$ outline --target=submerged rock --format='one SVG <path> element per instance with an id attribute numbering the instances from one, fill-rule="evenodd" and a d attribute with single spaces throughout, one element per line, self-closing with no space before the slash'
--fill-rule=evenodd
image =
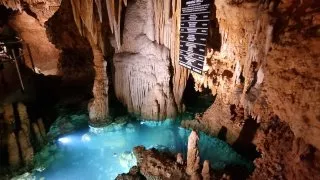
<path id="1" fill-rule="evenodd" d="M 154 149 L 146 150 L 144 146 L 139 146 L 134 148 L 134 155 L 136 156 L 138 164 L 141 174 L 145 176 L 148 179 L 188 179 L 188 175 L 185 172 L 185 168 L 176 162 L 174 157 L 168 157 L 168 155 L 164 153 L 162 153 Z"/>

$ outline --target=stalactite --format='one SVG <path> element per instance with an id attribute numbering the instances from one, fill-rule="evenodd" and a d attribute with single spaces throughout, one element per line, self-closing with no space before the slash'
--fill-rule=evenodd
<path id="1" fill-rule="evenodd" d="M 95 1 L 97 8 L 97 9 L 99 16 L 100 23 L 102 23 L 102 7 L 101 0 L 95 0 Z"/>
<path id="2" fill-rule="evenodd" d="M 173 76 L 173 90 L 175 101 L 177 105 L 179 113 L 183 111 L 183 108 L 181 103 L 184 90 L 186 86 L 187 80 L 189 76 L 189 70 L 179 65 L 179 61 L 180 41 L 180 32 L 181 4 L 181 0 L 172 0 L 172 11 L 173 13 L 171 22 L 172 22 L 171 32 L 171 36 L 170 40 L 171 40 L 170 54 L 172 65 L 174 69 Z"/>
<path id="3" fill-rule="evenodd" d="M 154 15 L 155 35 L 155 39 L 157 43 L 164 45 L 168 48 L 170 49 L 171 43 L 171 27 L 170 10 L 171 12 L 170 0 L 155 0 L 153 1 Z"/>
<path id="4" fill-rule="evenodd" d="M 80 4 L 78 0 L 71 0 L 72 8 L 73 15 L 75 23 L 78 29 L 80 34 L 83 35 L 82 26 L 82 24 L 80 16 L 80 7 L 79 9 Z"/>
<path id="5" fill-rule="evenodd" d="M 160 44 L 165 46 L 171 50 L 170 54 L 173 68 L 174 69 L 173 76 L 173 92 L 176 104 L 180 113 L 184 109 L 181 105 L 181 101 L 183 93 L 189 73 L 187 69 L 180 67 L 179 62 L 179 40 L 180 22 L 181 0 L 153 0 L 152 3 L 153 7 L 154 29 L 155 30 L 154 39 Z M 96 5 L 99 16 L 99 18 L 94 18 L 93 1 L 85 0 L 71 0 L 74 17 L 74 19 L 81 34 L 87 37 L 92 45 L 104 44 L 98 41 L 101 35 L 97 27 L 101 25 L 100 4 L 101 4 L 100 0 L 95 0 Z M 141 109 L 143 104 L 142 99 L 148 96 L 147 89 L 151 89 L 155 84 L 143 82 L 137 82 L 140 80 L 132 79 L 124 76 L 120 75 L 122 79 L 121 82 L 126 82 L 129 84 L 116 85 L 116 88 L 122 88 L 126 86 L 132 87 L 138 85 L 139 89 L 132 88 L 132 92 L 123 94 L 120 90 L 117 96 L 121 101 L 126 101 L 127 99 L 132 99 L 131 103 L 128 106 L 129 111 L 134 110 Z M 120 32 L 122 8 L 127 5 L 127 0 L 105 0 L 108 15 L 109 27 L 115 38 L 116 49 L 120 50 L 121 46 L 121 36 Z M 167 105 L 160 100 L 160 105 L 156 103 L 154 105 L 154 109 L 157 109 L 157 106 L 163 107 Z M 136 93 L 137 96 L 130 98 L 130 94 Z M 146 84 L 142 91 L 139 90 Z M 154 112 L 154 114 L 158 114 L 160 112 Z M 172 18 L 170 16 L 172 11 Z M 167 79 L 169 82 L 170 78 Z M 92 114 L 98 113 L 96 112 Z"/>
<path id="6" fill-rule="evenodd" d="M 0 5 L 4 5 L 5 7 L 10 8 L 14 10 L 18 10 L 21 11 L 22 9 L 21 3 L 20 0 L 1 0 L 0 3 Z"/>
<path id="7" fill-rule="evenodd" d="M 125 6 L 127 6 L 127 1 L 125 0 L 106 0 L 108 15 L 109 21 L 109 25 L 112 33 L 114 34 L 117 46 L 118 51 L 119 50 L 121 46 L 121 34 L 120 30 L 121 22 L 122 4 L 124 3 Z"/>

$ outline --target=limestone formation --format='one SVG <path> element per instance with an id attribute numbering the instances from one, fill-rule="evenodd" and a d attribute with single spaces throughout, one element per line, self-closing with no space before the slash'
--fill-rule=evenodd
<path id="1" fill-rule="evenodd" d="M 12 169 L 16 169 L 20 167 L 21 163 L 20 155 L 19 152 L 19 148 L 18 143 L 16 137 L 14 133 L 12 133 L 8 135 L 8 149 L 7 149 L 9 154 L 8 158 L 9 160 L 9 164 Z"/>
<path id="2" fill-rule="evenodd" d="M 176 162 L 181 165 L 184 165 L 184 162 L 183 157 L 181 153 L 178 153 L 176 156 Z"/>
<path id="3" fill-rule="evenodd" d="M 170 69 L 169 51 L 167 48 L 152 41 L 152 38 L 155 32 L 147 23 L 152 23 L 153 19 L 148 14 L 153 11 L 152 1 L 140 0 L 136 2 L 129 2 L 126 12 L 125 21 L 123 36 L 125 40 L 115 56 L 113 60 L 115 67 L 115 90 L 117 98 L 128 107 L 128 111 L 142 116 L 142 118 L 155 120 L 175 117 L 177 111 L 172 91 L 169 84 L 170 76 L 169 67 Z"/>
<path id="4" fill-rule="evenodd" d="M 34 153 L 33 148 L 30 142 L 29 138 L 24 131 L 25 130 L 20 130 L 19 133 L 19 142 L 22 158 L 23 161 L 26 166 L 31 165 L 31 164 L 33 160 L 33 155 Z"/>
<path id="5" fill-rule="evenodd" d="M 210 174 L 210 164 L 208 160 L 205 160 L 203 164 L 202 171 L 201 170 L 202 179 L 205 180 L 209 180 L 211 179 Z"/>
<path id="6" fill-rule="evenodd" d="M 37 121 L 38 126 L 40 131 L 41 136 L 45 138 L 46 136 L 46 131 L 42 118 L 39 118 Z"/>
<path id="7" fill-rule="evenodd" d="M 3 111 L 3 115 L 4 121 L 7 123 L 5 124 L 13 125 L 15 122 L 13 108 L 12 104 L 5 104 L 3 107 L 4 113 Z"/>
<path id="8" fill-rule="evenodd" d="M 154 149 L 148 150 L 141 146 L 137 146 L 139 147 L 135 147 L 133 152 L 137 159 L 138 166 L 140 169 L 140 173 L 148 179 L 188 179 L 188 177 L 183 166 L 179 165 L 174 159 L 170 158 L 165 154 L 158 151 Z"/>
<path id="9" fill-rule="evenodd" d="M 59 50 L 55 48 L 53 44 L 49 42 L 47 37 L 45 28 L 41 25 L 37 19 L 29 15 L 24 11 L 21 13 L 19 13 L 12 16 L 9 21 L 10 26 L 16 31 L 17 31 L 20 38 L 24 40 L 23 47 L 24 57 L 26 65 L 31 69 L 33 69 L 33 66 L 37 67 L 43 74 L 48 75 L 57 75 L 57 65 L 59 54 Z M 34 36 L 35 33 L 38 36 Z"/>
<path id="10" fill-rule="evenodd" d="M 94 60 L 96 76 L 94 82 L 93 91 L 94 97 L 93 101 L 89 104 L 89 113 L 90 123 L 94 125 L 101 125 L 109 122 L 108 118 L 109 114 L 108 97 L 108 82 L 106 70 L 107 63 L 104 59 L 102 53 L 99 49 L 95 48 L 96 49 L 93 49 L 94 56 Z"/>
<path id="11" fill-rule="evenodd" d="M 29 9 L 37 16 L 37 18 L 42 25 L 44 24 L 44 22 L 48 20 L 55 12 L 59 7 L 61 2 L 61 0 L 15 0 L 2 0 L 1 2 L 0 0 L 0 5 L 4 5 L 5 7 L 10 8 L 14 10 L 19 10 L 20 12 L 24 10 L 24 3 L 26 3 L 27 4 Z"/>
<path id="12" fill-rule="evenodd" d="M 195 175 L 198 174 L 200 169 L 200 160 L 198 147 L 198 143 L 199 139 L 198 135 L 196 131 L 192 131 L 188 139 L 188 144 L 187 161 L 187 168 L 186 170 L 187 174 L 191 176 L 194 175 L 194 177 L 198 177 Z"/>
<path id="13" fill-rule="evenodd" d="M 43 145 L 44 141 L 43 137 L 42 136 L 37 123 L 32 123 L 32 125 L 33 131 L 36 137 L 37 142 L 41 147 Z"/>
<path id="14" fill-rule="evenodd" d="M 30 134 L 30 122 L 27 112 L 26 106 L 24 104 L 20 103 L 18 103 L 17 106 L 19 116 L 20 120 L 21 129 L 23 130 L 25 134 L 24 134 L 29 140 Z"/>

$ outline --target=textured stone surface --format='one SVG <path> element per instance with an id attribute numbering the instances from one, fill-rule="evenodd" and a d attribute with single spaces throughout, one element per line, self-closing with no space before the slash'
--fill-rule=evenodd
<path id="1" fill-rule="evenodd" d="M 194 174 L 198 174 L 200 169 L 200 159 L 198 145 L 199 137 L 197 133 L 198 132 L 192 131 L 190 135 L 189 134 L 188 143 L 187 161 L 187 167 L 186 171 L 188 175 L 193 176 Z"/>
<path id="2" fill-rule="evenodd" d="M 147 150 L 143 147 L 139 146 L 134 148 L 134 153 L 137 159 L 138 165 L 140 169 L 141 174 L 145 176 L 148 179 L 188 179 L 188 177 L 183 166 L 179 165 L 175 160 L 174 158 L 170 158 L 166 155 L 155 150 L 156 149 Z"/>
<path id="3" fill-rule="evenodd" d="M 244 139 L 253 142 L 254 136 L 258 137 L 264 130 L 263 126 L 272 126 L 269 115 L 276 114 L 284 123 L 289 125 L 288 132 L 293 132 L 293 141 L 305 142 L 307 151 L 313 150 L 310 159 L 306 158 L 302 160 L 297 153 L 287 154 L 284 149 L 290 151 L 291 143 L 285 144 L 286 136 L 278 136 L 278 132 L 268 132 L 270 143 L 274 145 L 275 150 L 259 149 L 264 155 L 258 160 L 261 168 L 257 168 L 255 175 L 264 174 L 253 179 L 264 179 L 273 176 L 289 179 L 305 179 L 305 177 L 294 172 L 295 167 L 312 175 L 319 168 L 315 162 L 320 149 L 319 140 L 320 127 L 319 120 L 319 95 L 320 75 L 318 70 L 320 66 L 319 61 L 319 36 L 317 32 L 319 28 L 319 12 L 314 10 L 320 6 L 319 2 L 312 0 L 299 3 L 295 1 L 282 1 L 278 3 L 271 1 L 230 1 L 216 0 L 214 3 L 216 7 L 216 16 L 221 37 L 221 47 L 219 51 L 208 50 L 204 76 L 194 75 L 196 90 L 201 91 L 205 88 L 210 88 L 216 99 L 214 103 L 203 115 L 199 121 L 201 125 L 194 125 L 210 131 L 215 135 L 223 134 L 229 143 L 236 143 L 239 147 L 239 141 Z M 296 163 L 290 161 L 279 166 L 286 167 L 288 171 L 284 172 L 279 169 L 278 163 L 279 157 L 285 159 L 291 156 L 300 159 L 295 162 L 310 163 L 308 167 L 297 167 Z M 253 128 L 246 126 L 248 119 L 254 119 L 260 126 L 257 131 Z M 255 140 L 254 144 L 260 146 Z M 308 178 L 316 177 L 311 175 Z"/>
<path id="4" fill-rule="evenodd" d="M 208 160 L 205 160 L 203 164 L 202 170 L 201 173 L 203 180 L 209 180 L 211 179 L 210 172 L 210 164 Z"/>
<path id="5" fill-rule="evenodd" d="M 146 119 L 155 119 L 155 120 L 175 117 L 177 111 L 172 91 L 170 87 L 170 67 L 169 50 L 164 46 L 158 44 L 149 39 L 154 33 L 149 24 L 152 23 L 152 16 L 147 15 L 153 12 L 152 1 L 139 0 L 135 2 L 129 2 L 126 12 L 123 34 L 123 43 L 121 47 L 114 56 L 113 61 L 115 67 L 114 84 L 117 98 L 125 105 L 127 106 L 129 112 L 140 115 Z"/>
<path id="6" fill-rule="evenodd" d="M 34 66 L 38 68 L 43 74 L 48 75 L 53 75 L 57 74 L 57 64 L 59 56 L 59 50 L 55 48 L 53 44 L 49 42 L 49 41 L 46 35 L 45 28 L 40 24 L 38 20 L 24 12 L 16 14 L 9 19 L 9 23 L 12 27 L 17 32 L 19 36 L 26 43 L 23 46 L 23 50 L 25 53 L 24 57 L 26 62 L 27 66 L 32 69 L 32 62 L 30 58 L 30 55 L 28 50 L 27 45 L 28 44 L 30 48 L 30 52 L 33 60 Z"/>

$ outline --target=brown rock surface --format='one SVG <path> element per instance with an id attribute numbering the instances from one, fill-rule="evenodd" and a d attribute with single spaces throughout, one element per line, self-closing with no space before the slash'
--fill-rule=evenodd
<path id="1" fill-rule="evenodd" d="M 188 141 L 187 164 L 187 168 L 186 171 L 188 175 L 197 177 L 195 176 L 199 173 L 200 167 L 200 159 L 198 145 L 199 138 L 197 132 L 194 131 L 193 130 L 189 136 Z"/>
<path id="2" fill-rule="evenodd" d="M 137 159 L 138 165 L 140 169 L 141 174 L 147 178 L 148 179 L 169 179 L 188 179 L 188 177 L 186 173 L 185 172 L 184 167 L 178 164 L 175 160 L 175 158 L 168 158 L 168 156 L 155 150 L 156 149 L 147 150 L 143 147 L 139 146 L 134 148 L 134 153 Z"/>
<path id="3" fill-rule="evenodd" d="M 210 164 L 208 160 L 205 160 L 203 164 L 202 171 L 201 170 L 202 179 L 205 180 L 209 180 L 211 179 L 210 172 Z"/>
<path id="4" fill-rule="evenodd" d="M 57 64 L 59 56 L 59 50 L 55 48 L 53 44 L 49 42 L 44 27 L 40 24 L 38 20 L 24 12 L 18 13 L 10 18 L 10 24 L 18 33 L 25 43 L 23 46 L 23 50 L 25 53 L 24 57 L 26 62 L 27 66 L 32 69 L 32 63 L 28 49 L 27 44 L 29 45 L 31 54 L 35 67 L 39 68 L 42 73 L 46 75 L 53 75 L 57 74 Z"/>
<path id="5" fill-rule="evenodd" d="M 319 170 L 320 166 L 319 162 L 320 158 L 319 153 L 315 148 L 305 143 L 301 138 L 295 139 L 294 135 L 289 126 L 284 122 L 279 121 L 278 117 L 270 117 L 270 123 L 265 125 L 258 133 L 256 137 L 255 142 L 259 151 L 262 157 L 257 159 L 254 161 L 256 168 L 251 177 L 251 179 L 262 179 L 260 180 L 269 179 L 313 179 L 320 176 L 320 172 Z"/>
<path id="6" fill-rule="evenodd" d="M 250 134 L 247 141 L 251 142 L 254 136 L 271 140 L 265 146 L 273 145 L 274 151 L 267 148 L 257 149 L 265 156 L 257 160 L 260 168 L 256 169 L 255 179 L 272 177 L 273 173 L 277 178 L 296 179 L 302 179 L 316 177 L 314 173 L 320 169 L 315 162 L 319 153 L 319 135 L 320 131 L 319 116 L 320 96 L 319 51 L 320 42 L 318 33 L 319 29 L 319 13 L 316 9 L 320 7 L 319 2 L 314 0 L 306 1 L 300 3 L 296 1 L 231 1 L 215 0 L 216 16 L 221 36 L 221 46 L 220 51 L 215 52 L 208 50 L 204 76 L 200 76 L 193 73 L 196 90 L 201 91 L 205 88 L 210 88 L 216 97 L 214 104 L 207 110 L 200 121 L 201 125 L 194 125 L 205 129 L 209 129 L 210 133 L 216 135 L 224 129 L 226 140 L 230 143 L 236 142 L 238 146 L 241 135 Z M 308 153 L 314 155 L 302 155 L 313 158 L 306 158 L 297 162 L 309 164 L 309 166 L 300 166 L 291 160 L 283 160 L 288 162 L 278 165 L 279 158 L 285 159 L 290 157 L 286 151 L 290 152 L 291 142 L 304 142 L 301 148 L 306 147 Z M 270 114 L 276 114 L 287 129 L 285 132 L 291 132 L 290 141 L 285 135 L 279 136 L 277 130 L 269 132 L 268 137 L 259 135 L 264 126 L 271 126 L 274 122 L 270 120 Z M 257 132 L 245 126 L 248 119 L 254 119 L 260 126 Z M 304 176 L 294 172 L 296 168 L 305 174 L 310 171 L 310 176 Z M 300 155 L 291 153 L 292 158 Z M 284 173 L 281 169 L 287 168 Z M 261 145 L 254 141 L 257 146 Z"/>

